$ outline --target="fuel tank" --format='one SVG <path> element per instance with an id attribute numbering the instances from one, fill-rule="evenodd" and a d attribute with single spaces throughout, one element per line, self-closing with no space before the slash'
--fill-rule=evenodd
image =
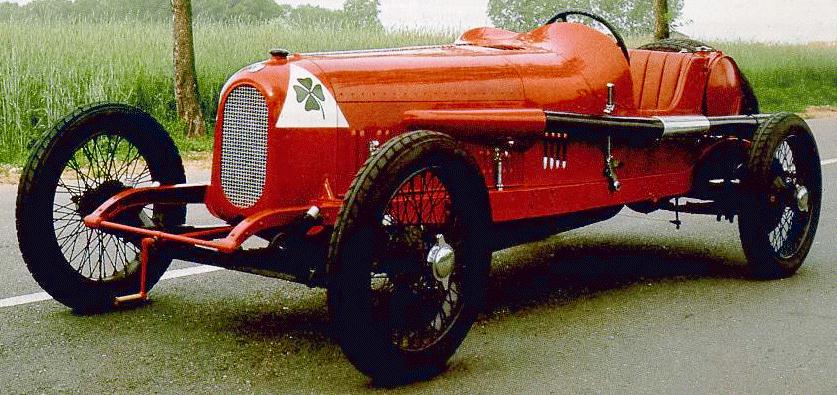
<path id="1" fill-rule="evenodd" d="M 467 30 L 454 44 L 426 47 L 302 54 L 275 51 L 270 59 L 244 68 L 231 77 L 222 90 L 217 118 L 212 180 L 207 197 L 207 206 L 216 216 L 231 221 L 268 209 L 308 205 L 319 198 L 338 198 L 347 188 L 356 171 L 369 154 L 368 146 L 373 140 L 382 143 L 407 129 L 404 123 L 405 112 L 419 110 L 472 109 L 541 109 L 600 115 L 606 104 L 608 82 L 616 85 L 617 114 L 631 114 L 633 97 L 629 64 L 619 48 L 610 37 L 581 24 L 558 23 L 520 34 L 492 28 Z"/>

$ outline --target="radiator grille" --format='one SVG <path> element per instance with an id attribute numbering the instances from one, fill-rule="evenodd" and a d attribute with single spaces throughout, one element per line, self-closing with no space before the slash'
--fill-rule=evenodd
<path id="1" fill-rule="evenodd" d="M 258 201 L 262 194 L 265 182 L 268 122 L 268 111 L 264 96 L 255 87 L 244 85 L 236 88 L 228 95 L 223 111 L 220 176 L 223 192 L 231 203 L 242 208 L 250 207 Z"/>

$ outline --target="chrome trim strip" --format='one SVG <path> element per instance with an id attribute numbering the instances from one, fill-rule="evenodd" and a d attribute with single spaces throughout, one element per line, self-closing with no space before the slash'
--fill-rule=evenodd
<path id="1" fill-rule="evenodd" d="M 705 132 L 709 130 L 711 125 L 709 119 L 704 116 L 658 116 L 654 118 L 662 122 L 665 135 L 697 133 L 700 132 Z"/>

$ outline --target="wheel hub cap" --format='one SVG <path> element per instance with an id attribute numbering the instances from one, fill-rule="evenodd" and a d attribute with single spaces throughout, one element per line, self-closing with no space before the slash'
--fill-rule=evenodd
<path id="1" fill-rule="evenodd" d="M 436 236 L 437 241 L 428 253 L 427 262 L 431 264 L 433 270 L 433 274 L 436 279 L 441 281 L 448 278 L 452 273 L 455 261 L 455 253 L 453 249 L 445 240 L 443 235 L 440 234 Z"/>
<path id="2" fill-rule="evenodd" d="M 81 196 L 72 198 L 72 199 L 77 205 L 79 215 L 83 218 L 92 213 L 101 205 L 110 198 L 128 188 L 120 181 L 110 180 L 104 182 L 96 188 L 84 192 Z"/>
<path id="3" fill-rule="evenodd" d="M 799 211 L 804 212 L 809 212 L 809 193 L 806 187 L 802 186 L 803 185 L 798 185 L 796 189 L 795 196 L 796 201 Z"/>

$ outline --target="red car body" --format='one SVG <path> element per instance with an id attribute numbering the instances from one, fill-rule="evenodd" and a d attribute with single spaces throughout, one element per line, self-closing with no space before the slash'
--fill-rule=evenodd
<path id="1" fill-rule="evenodd" d="M 582 24 L 551 24 L 522 35 L 490 27 L 467 31 L 453 45 L 401 49 L 278 56 L 237 72 L 223 89 L 217 120 L 212 179 L 205 201 L 213 214 L 230 222 L 268 210 L 293 209 L 297 213 L 314 204 L 324 208 L 325 219 L 330 222 L 358 168 L 369 155 L 369 144 L 374 140 L 381 143 L 400 133 L 416 129 L 440 130 L 465 139 L 476 136 L 522 144 L 534 133 L 544 141 L 524 147 L 504 147 L 503 189 L 490 188 L 492 215 L 497 222 L 565 213 L 686 194 L 690 190 L 692 175 L 703 154 L 717 141 L 700 145 L 672 143 L 649 147 L 614 147 L 614 156 L 624 160 L 619 172 L 622 187 L 618 193 L 611 191 L 602 175 L 602 148 L 586 141 L 567 141 L 565 133 L 546 133 L 544 110 L 604 116 L 608 83 L 615 84 L 615 116 L 733 115 L 742 113 L 741 86 L 736 63 L 722 52 L 675 53 L 632 50 L 630 66 L 611 38 Z M 268 129 L 264 189 L 257 203 L 242 207 L 228 201 L 221 178 L 225 132 L 224 110 L 231 92 L 241 87 L 255 87 L 266 100 Z M 298 68 L 316 77 L 335 100 L 342 114 L 326 114 L 334 119 L 334 127 L 276 127 L 284 105 L 303 106 L 295 98 L 291 68 Z M 473 143 L 469 148 L 490 181 L 496 155 L 491 145 Z M 337 116 L 346 120 L 338 126 Z"/>

